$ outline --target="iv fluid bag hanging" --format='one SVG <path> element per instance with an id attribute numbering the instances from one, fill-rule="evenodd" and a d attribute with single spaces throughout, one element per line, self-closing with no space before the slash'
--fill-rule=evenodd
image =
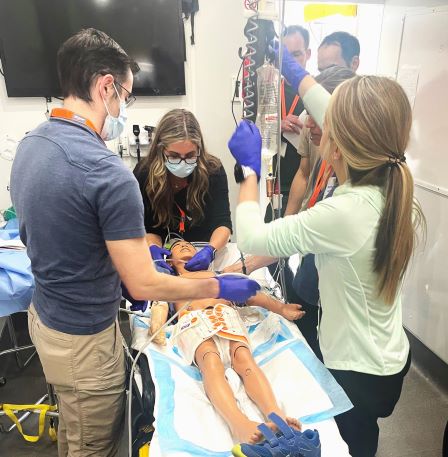
<path id="1" fill-rule="evenodd" d="M 267 161 L 271 159 L 277 152 L 279 130 L 278 115 L 278 103 L 279 71 L 271 64 L 265 64 L 257 69 L 257 81 L 258 103 L 256 124 L 260 131 L 262 139 L 262 158 Z"/>

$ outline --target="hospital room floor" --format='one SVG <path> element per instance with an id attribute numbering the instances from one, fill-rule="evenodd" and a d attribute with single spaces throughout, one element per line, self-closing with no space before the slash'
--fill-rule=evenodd
<path id="1" fill-rule="evenodd" d="M 416 366 L 412 365 L 409 373 L 405 379 L 402 395 L 392 416 L 380 421 L 380 439 L 377 457 L 441 457 L 443 433 L 448 416 L 448 392 L 442 392 L 428 379 L 420 371 Z M 0 376 L 7 377 L 7 383 L 0 388 L 0 403 L 32 403 L 46 392 L 45 381 L 38 357 L 34 357 L 29 366 L 22 370 L 17 369 L 13 355 L 7 355 L 0 358 Z M 45 455 L 47 457 L 57 456 L 57 446 L 49 440 L 47 432 L 37 444 L 29 444 L 14 430 L 8 434 L 0 433 L 0 457 L 32 457 Z M 25 314 L 15 315 L 15 323 L 19 336 L 19 343 L 26 344 L 27 338 Z M 25 432 L 32 434 L 37 433 L 37 416 L 25 421 Z M 124 337 L 129 335 L 127 319 L 121 321 Z M 0 342 L 0 350 L 9 347 L 9 343 L 4 337 Z M 3 416 L 0 423 L 9 424 Z"/>

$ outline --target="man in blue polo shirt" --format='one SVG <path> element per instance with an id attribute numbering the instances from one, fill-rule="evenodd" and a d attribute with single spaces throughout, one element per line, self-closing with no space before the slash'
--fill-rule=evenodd
<path id="1" fill-rule="evenodd" d="M 258 286 L 251 280 L 229 276 L 200 280 L 177 278 L 155 272 L 145 238 L 142 200 L 137 181 L 117 156 L 108 150 L 104 142 L 115 138 L 123 131 L 127 108 L 135 98 L 132 94 L 133 73 L 139 68 L 115 41 L 102 32 L 94 29 L 86 29 L 69 38 L 58 51 L 58 71 L 64 102 L 64 107 L 53 110 L 49 119 L 27 135 L 20 143 L 13 166 L 11 180 L 11 196 L 20 221 L 20 234 L 30 256 L 36 287 L 29 313 L 29 331 L 39 355 L 48 382 L 55 386 L 60 414 L 58 444 L 60 456 L 95 457 L 116 456 L 124 409 L 124 358 L 120 332 L 116 319 L 121 296 L 120 277 L 134 298 L 175 301 L 183 299 L 218 297 L 242 301 L 255 293 Z"/>

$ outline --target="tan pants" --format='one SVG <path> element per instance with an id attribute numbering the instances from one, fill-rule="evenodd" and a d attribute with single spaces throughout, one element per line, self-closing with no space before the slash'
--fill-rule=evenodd
<path id="1" fill-rule="evenodd" d="M 112 457 L 117 455 L 123 426 L 125 398 L 125 379 L 124 354 L 119 326 L 117 322 L 105 330 L 95 335 L 72 335 L 53 330 L 44 325 L 39 318 L 32 303 L 28 315 L 29 332 L 41 361 L 47 382 L 53 384 L 58 397 L 58 405 L 60 414 L 58 436 L 58 457 Z"/>

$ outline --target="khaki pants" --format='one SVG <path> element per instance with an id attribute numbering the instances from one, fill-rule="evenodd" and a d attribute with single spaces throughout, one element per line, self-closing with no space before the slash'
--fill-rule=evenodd
<path id="1" fill-rule="evenodd" d="M 125 399 L 125 367 L 121 333 L 117 322 L 105 330 L 95 335 L 70 335 L 46 327 L 39 318 L 32 303 L 28 315 L 29 332 L 41 361 L 47 382 L 53 385 L 57 394 L 59 411 L 58 450 L 59 457 L 113 457 L 117 454 L 123 426 Z"/>

